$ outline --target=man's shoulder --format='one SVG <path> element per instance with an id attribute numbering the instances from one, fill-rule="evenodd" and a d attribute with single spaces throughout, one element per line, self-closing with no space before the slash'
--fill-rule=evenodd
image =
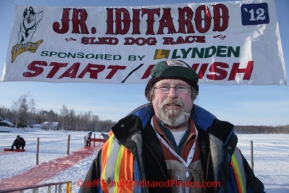
<path id="1" fill-rule="evenodd" d="M 150 120 L 153 115 L 154 115 L 154 111 L 151 103 L 146 103 L 148 104 L 144 104 L 138 107 L 132 111 L 125 117 L 123 119 L 129 120 L 130 119 L 135 119 L 136 117 L 141 121 L 143 129 L 145 127 Z"/>
<path id="2" fill-rule="evenodd" d="M 191 116 L 196 126 L 200 128 L 205 131 L 212 125 L 216 118 L 213 114 L 201 107 L 195 104 L 194 105 L 192 111 Z"/>
<path id="3" fill-rule="evenodd" d="M 209 128 L 213 126 L 214 127 L 225 127 L 233 128 L 233 125 L 230 123 L 229 122 L 217 119 L 217 117 L 210 112 L 203 108 L 199 106 L 194 104 L 194 106 L 192 110 L 192 118 L 194 122 L 196 125 L 197 126 L 203 130 L 207 130 Z"/>

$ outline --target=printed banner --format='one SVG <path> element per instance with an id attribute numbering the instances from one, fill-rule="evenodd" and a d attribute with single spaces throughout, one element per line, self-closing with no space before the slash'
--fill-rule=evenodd
<path id="1" fill-rule="evenodd" d="M 6 61 L 1 81 L 35 81 L 59 83 L 70 82 L 84 82 L 123 84 L 130 83 L 146 83 L 150 77 L 150 70 L 158 61 L 170 59 L 182 60 L 189 64 L 197 73 L 201 83 L 216 84 L 228 84 L 232 85 L 243 84 L 263 85 L 272 84 L 287 85 L 285 66 L 274 1 L 270 0 L 251 0 L 247 1 L 205 3 L 193 3 L 165 5 L 117 7 L 59 7 L 15 6 L 15 16 Z"/>

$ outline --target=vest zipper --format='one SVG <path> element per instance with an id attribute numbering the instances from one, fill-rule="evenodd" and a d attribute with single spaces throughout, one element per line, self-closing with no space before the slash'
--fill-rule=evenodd
<path id="1" fill-rule="evenodd" d="M 161 170 L 161 172 L 166 180 L 168 180 L 168 178 L 167 178 L 165 173 L 162 168 L 161 165 L 155 156 L 153 152 L 150 148 L 146 142 L 145 144 L 146 146 L 151 153 L 154 158 L 156 161 L 158 165 Z M 171 188 L 170 190 L 169 188 L 170 192 L 172 192 Z"/>
<path id="2" fill-rule="evenodd" d="M 210 162 L 210 157 L 211 155 L 210 150 L 208 154 L 207 160 L 206 171 L 207 169 L 206 174 L 206 178 L 205 180 L 207 183 L 208 179 L 209 168 Z M 207 192 L 207 188 L 205 188 L 205 192 Z"/>

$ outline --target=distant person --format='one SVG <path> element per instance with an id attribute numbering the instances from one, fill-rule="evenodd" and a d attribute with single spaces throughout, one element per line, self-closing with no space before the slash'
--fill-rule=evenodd
<path id="1" fill-rule="evenodd" d="M 101 134 L 101 135 L 105 141 L 109 138 L 109 135 L 102 133 Z"/>
<path id="2" fill-rule="evenodd" d="M 26 144 L 26 140 L 25 142 L 24 138 L 20 137 L 20 135 L 17 135 L 17 136 L 13 143 L 11 147 L 11 151 L 12 150 L 14 149 L 14 145 L 16 149 L 21 149 L 19 148 L 23 149 L 24 149 L 24 148 Z"/>
<path id="3" fill-rule="evenodd" d="M 89 132 L 86 138 L 86 146 L 90 146 L 90 141 L 92 134 L 92 132 Z"/>

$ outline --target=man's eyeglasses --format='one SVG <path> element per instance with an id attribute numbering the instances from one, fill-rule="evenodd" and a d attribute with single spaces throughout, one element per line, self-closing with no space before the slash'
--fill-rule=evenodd
<path id="1" fill-rule="evenodd" d="M 191 89 L 190 87 L 184 85 L 180 85 L 173 87 L 171 87 L 167 85 L 159 85 L 161 86 L 157 86 L 153 88 L 156 89 L 160 91 L 161 93 L 168 94 L 170 90 L 170 88 L 174 88 L 177 93 L 180 94 L 184 94 L 182 95 L 188 94 Z"/>

